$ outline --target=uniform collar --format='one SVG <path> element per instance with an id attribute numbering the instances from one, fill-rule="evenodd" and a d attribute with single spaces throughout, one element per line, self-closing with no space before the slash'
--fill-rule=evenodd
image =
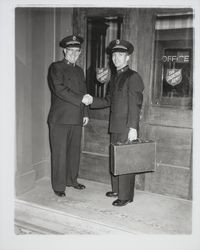
<path id="1" fill-rule="evenodd" d="M 127 71 L 129 67 L 127 64 L 126 66 L 122 68 L 119 70 L 117 70 L 117 74 L 119 74 Z"/>
<path id="2" fill-rule="evenodd" d="M 70 62 L 64 58 L 63 60 L 67 65 L 75 67 L 77 65 Z"/>

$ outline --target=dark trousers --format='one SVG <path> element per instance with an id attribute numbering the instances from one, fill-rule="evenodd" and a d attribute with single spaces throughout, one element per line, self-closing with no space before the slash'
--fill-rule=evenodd
<path id="1" fill-rule="evenodd" d="M 127 174 L 115 176 L 111 173 L 111 177 L 112 191 L 118 193 L 118 197 L 120 200 L 124 200 L 133 199 L 134 195 L 135 178 L 135 174 Z M 112 133 L 111 136 L 111 143 L 121 142 L 123 143 L 127 141 L 128 135 L 128 130 L 124 133 Z"/>
<path id="2" fill-rule="evenodd" d="M 75 186 L 77 183 L 80 159 L 81 147 L 81 141 L 82 127 L 80 126 L 60 124 L 49 124 L 51 155 L 51 177 L 52 187 L 54 191 L 64 191 L 67 186 Z"/>

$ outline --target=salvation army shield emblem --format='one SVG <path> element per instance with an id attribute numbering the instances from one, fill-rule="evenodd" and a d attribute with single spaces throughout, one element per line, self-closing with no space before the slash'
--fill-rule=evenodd
<path id="1" fill-rule="evenodd" d="M 99 82 L 103 84 L 108 82 L 110 79 L 110 77 L 111 73 L 109 68 L 97 68 L 96 71 L 96 77 Z"/>
<path id="2" fill-rule="evenodd" d="M 182 69 L 167 69 L 166 78 L 167 83 L 171 85 L 172 86 L 178 85 L 182 80 Z"/>

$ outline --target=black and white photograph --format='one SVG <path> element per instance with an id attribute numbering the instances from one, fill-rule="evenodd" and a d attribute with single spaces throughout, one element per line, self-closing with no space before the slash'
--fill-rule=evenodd
<path id="1" fill-rule="evenodd" d="M 199 88 L 198 83 L 199 59 L 199 16 L 200 4 L 197 0 L 183 1 L 156 1 L 151 4 L 141 1 L 111 1 L 107 3 L 64 1 L 2 1 L 1 16 L 2 85 L 1 96 L 2 107 L 1 182 L 2 201 L 0 207 L 1 218 L 0 233 L 0 250 L 19 249 L 145 249 L 196 250 L 200 248 L 199 185 L 200 176 L 198 155 L 199 143 Z"/>

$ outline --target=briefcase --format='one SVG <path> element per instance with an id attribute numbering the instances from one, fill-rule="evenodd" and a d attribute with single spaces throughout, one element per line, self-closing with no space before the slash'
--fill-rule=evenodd
<path id="1" fill-rule="evenodd" d="M 111 172 L 115 175 L 119 175 L 133 173 L 138 173 L 151 172 L 156 170 L 156 143 L 155 141 L 147 140 L 137 140 L 130 143 L 121 144 L 123 143 L 117 143 L 115 144 L 111 143 Z"/>

